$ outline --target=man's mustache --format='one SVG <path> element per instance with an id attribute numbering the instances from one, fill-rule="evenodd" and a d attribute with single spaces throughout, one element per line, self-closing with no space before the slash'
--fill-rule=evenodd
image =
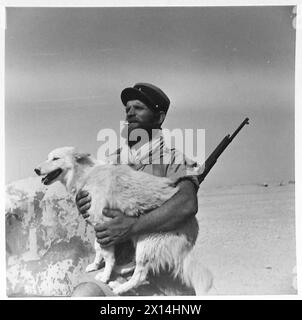
<path id="1" fill-rule="evenodd" d="M 126 121 L 129 123 L 133 122 L 137 122 L 139 121 L 135 118 L 137 117 L 126 117 Z"/>

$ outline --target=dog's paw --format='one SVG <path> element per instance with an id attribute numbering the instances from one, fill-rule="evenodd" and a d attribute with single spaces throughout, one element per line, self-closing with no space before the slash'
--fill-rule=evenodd
<path id="1" fill-rule="evenodd" d="M 120 286 L 121 284 L 119 281 L 115 280 L 114 281 L 110 281 L 108 284 L 109 287 L 113 290 Z"/>
<path id="2" fill-rule="evenodd" d="M 115 295 L 120 295 L 124 293 L 126 291 L 124 290 L 123 289 L 122 285 L 120 285 L 115 288 L 113 289 L 112 290 Z"/>
<path id="3" fill-rule="evenodd" d="M 95 277 L 95 280 L 100 281 L 104 283 L 107 283 L 109 281 L 110 275 L 107 274 L 103 272 L 99 272 Z"/>
<path id="4" fill-rule="evenodd" d="M 88 265 L 85 270 L 87 273 L 90 272 L 95 271 L 99 269 L 99 265 L 100 264 L 92 263 Z"/>

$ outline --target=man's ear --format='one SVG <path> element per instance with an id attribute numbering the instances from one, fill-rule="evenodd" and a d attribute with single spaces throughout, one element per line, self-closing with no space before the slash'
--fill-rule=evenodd
<path id="1" fill-rule="evenodd" d="M 167 114 L 163 111 L 160 111 L 158 115 L 158 124 L 160 125 L 164 122 L 166 115 Z"/>
<path id="2" fill-rule="evenodd" d="M 77 162 L 81 164 L 86 164 L 91 163 L 90 154 L 88 153 L 75 153 L 74 155 L 76 162 Z"/>

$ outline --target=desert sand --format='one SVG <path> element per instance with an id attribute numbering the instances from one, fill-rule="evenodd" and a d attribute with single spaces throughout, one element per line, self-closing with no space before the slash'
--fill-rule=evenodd
<path id="1" fill-rule="evenodd" d="M 270 184 L 266 187 L 259 185 L 245 185 L 222 187 L 205 190 L 201 187 L 199 191 L 199 207 L 198 218 L 200 226 L 200 233 L 196 244 L 201 263 L 205 264 L 212 272 L 214 276 L 214 287 L 209 294 L 216 295 L 276 295 L 297 294 L 292 285 L 293 276 L 292 271 L 296 263 L 294 189 L 294 184 L 288 184 L 281 186 L 277 184 Z"/>

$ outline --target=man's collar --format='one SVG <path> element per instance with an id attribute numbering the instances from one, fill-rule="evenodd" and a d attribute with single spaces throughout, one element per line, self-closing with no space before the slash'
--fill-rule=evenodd
<path id="1" fill-rule="evenodd" d="M 153 129 L 152 132 L 151 139 L 149 139 L 143 143 L 141 141 L 137 143 L 130 147 L 131 150 L 137 150 L 150 144 L 151 145 L 153 145 L 151 144 L 162 136 L 162 130 L 160 129 Z M 129 144 L 127 140 L 127 144 L 129 148 Z"/>

